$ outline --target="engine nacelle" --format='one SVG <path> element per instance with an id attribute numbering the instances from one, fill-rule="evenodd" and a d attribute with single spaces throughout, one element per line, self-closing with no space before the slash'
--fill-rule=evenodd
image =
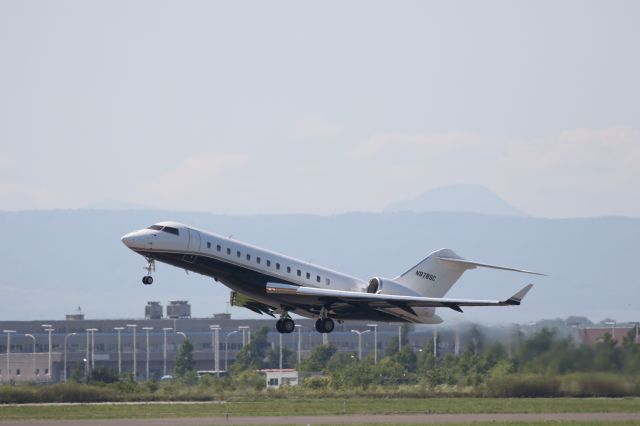
<path id="1" fill-rule="evenodd" d="M 370 279 L 367 288 L 367 293 L 380 294 L 394 295 L 411 296 L 421 296 L 414 291 L 406 287 L 401 284 L 389 279 L 385 279 L 377 277 L 373 277 L 375 278 Z"/>

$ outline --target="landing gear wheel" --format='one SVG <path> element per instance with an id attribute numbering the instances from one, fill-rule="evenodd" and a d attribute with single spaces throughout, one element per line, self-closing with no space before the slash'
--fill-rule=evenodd
<path id="1" fill-rule="evenodd" d="M 148 275 L 149 276 L 144 276 L 142 279 L 143 284 L 147 285 L 151 285 L 153 283 L 153 279 L 152 276 Z"/>
<path id="2" fill-rule="evenodd" d="M 282 321 L 282 327 L 285 333 L 289 333 L 293 332 L 295 328 L 295 324 L 293 320 L 290 318 L 284 318 Z"/>
<path id="3" fill-rule="evenodd" d="M 276 323 L 276 328 L 279 333 L 287 334 L 293 332 L 295 328 L 295 324 L 293 320 L 289 318 L 280 318 Z"/>
<path id="4" fill-rule="evenodd" d="M 321 333 L 331 333 L 334 329 L 335 325 L 334 321 L 330 318 L 321 318 L 316 321 L 315 326 L 316 330 Z"/>

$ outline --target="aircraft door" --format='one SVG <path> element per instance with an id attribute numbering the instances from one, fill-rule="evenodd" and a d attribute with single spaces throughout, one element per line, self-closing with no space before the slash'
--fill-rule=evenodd
<path id="1" fill-rule="evenodd" d="M 201 241 L 201 237 L 199 231 L 193 230 L 189 228 L 189 239 L 188 246 L 187 250 L 190 251 L 194 252 L 198 252 L 200 251 Z"/>

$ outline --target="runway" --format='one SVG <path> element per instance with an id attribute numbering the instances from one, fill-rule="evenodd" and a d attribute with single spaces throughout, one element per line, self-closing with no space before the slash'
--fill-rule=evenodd
<path id="1" fill-rule="evenodd" d="M 242 416 L 160 418 L 140 419 L 96 419 L 60 420 L 0 420 L 0 426 L 153 426 L 175 426 L 252 425 L 288 425 L 299 424 L 303 425 L 324 424 L 365 424 L 388 423 L 421 424 L 441 424 L 483 422 L 525 422 L 548 421 L 576 421 L 597 423 L 619 421 L 640 421 L 640 413 L 515 413 L 511 414 L 434 414 L 358 415 L 300 416 Z"/>

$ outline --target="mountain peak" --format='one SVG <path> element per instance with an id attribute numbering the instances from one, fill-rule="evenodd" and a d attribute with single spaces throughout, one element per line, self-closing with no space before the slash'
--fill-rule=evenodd
<path id="1" fill-rule="evenodd" d="M 385 212 L 403 211 L 424 212 L 465 212 L 504 216 L 527 216 L 527 214 L 515 208 L 486 187 L 475 184 L 458 184 L 432 189 L 416 197 L 388 204 L 384 209 Z"/>

